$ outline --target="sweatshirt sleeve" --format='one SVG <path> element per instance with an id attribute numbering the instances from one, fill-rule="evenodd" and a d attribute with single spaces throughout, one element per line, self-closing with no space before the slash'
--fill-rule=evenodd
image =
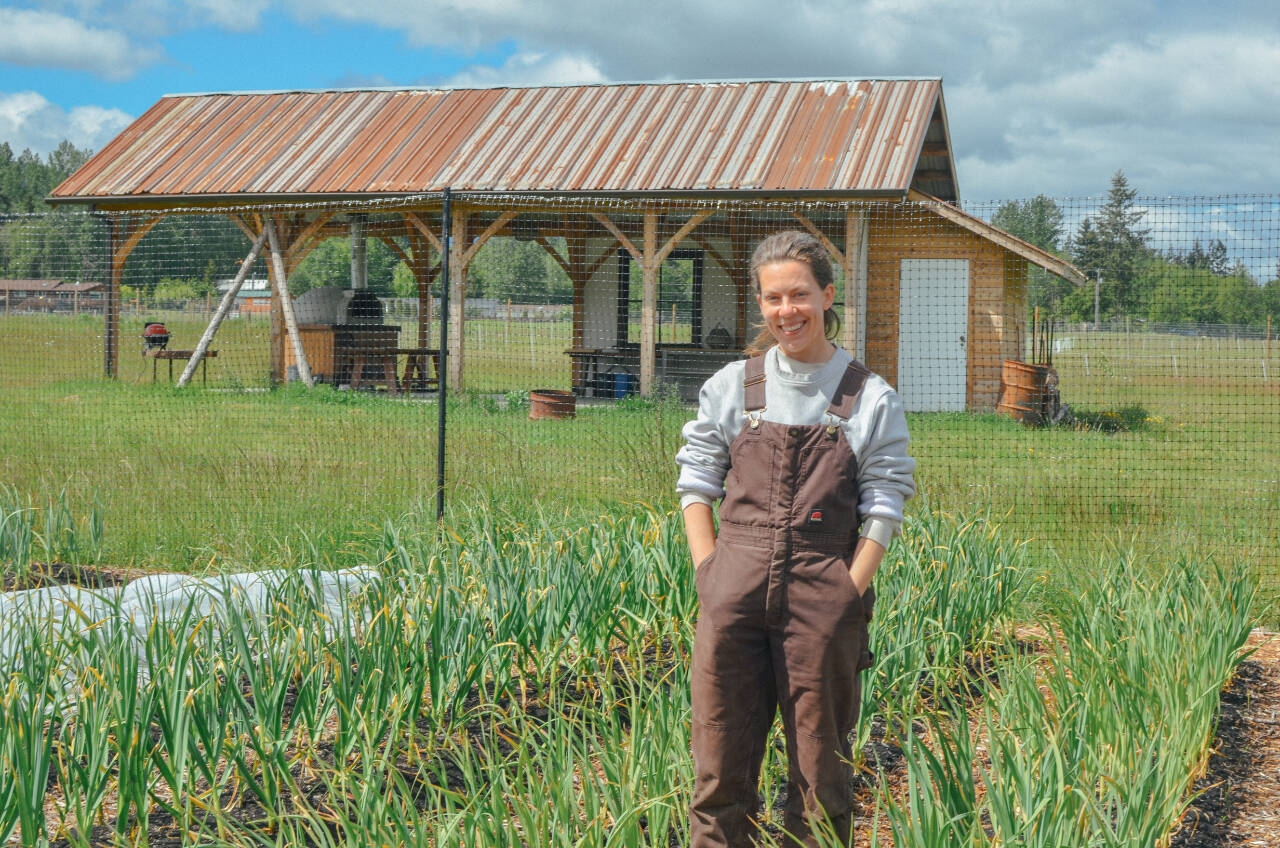
<path id="1" fill-rule="evenodd" d="M 693 501 L 712 502 L 725 496 L 724 483 L 730 463 L 729 446 L 724 437 L 721 425 L 725 395 L 721 388 L 723 373 L 719 373 L 706 381 L 700 390 L 698 415 L 684 426 L 682 433 L 685 443 L 676 453 L 676 461 L 680 469 L 676 492 L 681 496 L 682 507 Z"/>
<path id="2" fill-rule="evenodd" d="M 865 443 L 859 457 L 859 511 L 863 524 L 863 535 L 885 545 L 902 523 L 904 502 L 915 494 L 914 473 L 916 462 L 908 455 L 909 437 L 903 405 L 897 393 L 886 386 L 886 390 L 876 401 L 872 411 Z"/>

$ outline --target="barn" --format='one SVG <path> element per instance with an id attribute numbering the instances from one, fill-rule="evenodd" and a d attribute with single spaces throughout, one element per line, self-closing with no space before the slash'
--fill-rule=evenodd
<path id="1" fill-rule="evenodd" d="M 272 249 L 272 377 L 285 379 L 289 338 L 304 353 L 284 299 L 288 274 L 325 238 L 349 238 L 356 258 L 370 237 L 386 242 L 414 273 L 421 305 L 416 339 L 393 342 L 401 350 L 431 351 L 430 306 L 441 250 L 449 249 L 448 292 L 456 304 L 467 295 L 468 267 L 486 240 L 509 236 L 543 244 L 573 283 L 573 339 L 564 351 L 577 394 L 598 393 L 602 374 L 632 373 L 642 395 L 666 383 L 690 398 L 703 378 L 739 352 L 752 333 L 755 310 L 745 266 L 754 240 L 780 226 L 804 227 L 824 241 L 840 269 L 843 344 L 898 387 L 910 409 L 986 409 L 997 404 L 1002 360 L 1022 351 L 1027 270 L 1033 265 L 1080 284 L 1085 278 L 1070 265 L 962 211 L 940 78 L 680 82 L 472 89 L 380 89 L 166 95 L 52 192 L 51 203 L 84 205 L 108 215 L 113 226 L 104 370 L 116 373 L 118 298 L 129 253 L 163 215 L 196 212 L 230 215 L 250 240 Z M 691 268 L 691 289 L 679 309 L 691 330 L 664 338 L 663 265 L 681 260 Z M 467 384 L 466 310 L 451 311 L 446 366 L 451 388 Z M 445 188 L 452 196 L 447 233 L 441 216 Z M 352 288 L 363 288 L 362 269 L 352 261 Z"/>

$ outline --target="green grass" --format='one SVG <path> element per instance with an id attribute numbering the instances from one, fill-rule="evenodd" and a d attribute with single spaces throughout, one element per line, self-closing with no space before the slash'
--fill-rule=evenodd
<path id="1" fill-rule="evenodd" d="M 265 385 L 267 321 L 228 321 L 217 345 L 224 354 L 210 366 L 210 386 L 174 391 L 163 377 L 153 386 L 147 363 L 128 346 L 122 349 L 120 381 L 101 380 L 97 318 L 15 316 L 0 320 L 0 480 L 14 488 L 18 500 L 39 513 L 61 498 L 83 522 L 96 507 L 105 529 L 91 549 L 105 563 L 186 570 L 216 559 L 252 566 L 265 557 L 263 539 L 282 549 L 306 542 L 336 551 L 435 498 L 437 409 L 434 402 L 319 390 L 251 391 Z M 1032 547 L 1087 572 L 1102 554 L 1127 554 L 1171 563 L 1183 557 L 1252 565 L 1263 585 L 1262 604 L 1280 599 L 1280 567 L 1273 541 L 1280 536 L 1280 470 L 1273 447 L 1280 439 L 1280 384 L 1261 380 L 1262 342 L 1096 333 L 1072 338 L 1073 348 L 1056 356 L 1064 398 L 1090 426 L 1029 429 L 995 414 L 910 414 L 921 499 L 943 509 L 982 510 Z M 501 391 L 568 387 L 568 324 L 468 320 L 468 392 L 451 403 L 446 492 L 453 503 L 504 503 L 519 511 L 543 502 L 595 505 L 641 501 L 671 507 L 679 429 L 693 411 L 678 404 L 634 400 L 602 406 L 580 404 L 575 420 L 530 422 L 523 407 L 503 408 Z M 192 341 L 203 326 L 200 318 L 163 315 L 180 346 Z M 145 314 L 126 318 L 122 339 L 139 334 Z"/>

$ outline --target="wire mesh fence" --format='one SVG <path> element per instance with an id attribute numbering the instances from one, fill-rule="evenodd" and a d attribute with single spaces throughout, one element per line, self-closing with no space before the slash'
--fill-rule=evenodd
<path id="1" fill-rule="evenodd" d="M 245 550 L 250 540 L 331 537 L 370 529 L 436 496 L 440 389 L 446 387 L 445 493 L 454 504 L 488 500 L 527 505 L 637 501 L 674 504 L 675 452 L 704 380 L 756 342 L 760 317 L 748 267 L 755 243 L 783 228 L 817 235 L 833 259 L 838 342 L 896 387 L 908 412 L 921 498 L 946 509 L 987 515 L 1044 549 L 1084 561 L 1113 544 L 1160 557 L 1213 556 L 1253 561 L 1274 577 L 1280 506 L 1280 327 L 1280 197 L 1140 198 L 1123 194 L 1095 200 L 1032 199 L 955 207 L 928 200 L 896 203 L 454 195 L 447 228 L 439 194 L 373 202 L 46 214 L 5 218 L 0 232 L 0 472 L 14 502 L 37 506 L 58 500 L 106 519 L 98 558 L 166 565 Z"/>

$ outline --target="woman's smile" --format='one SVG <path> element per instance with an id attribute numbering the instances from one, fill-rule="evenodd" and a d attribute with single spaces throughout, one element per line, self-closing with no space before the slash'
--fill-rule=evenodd
<path id="1" fill-rule="evenodd" d="M 821 288 L 807 263 L 789 259 L 764 265 L 759 268 L 760 293 L 758 301 L 766 326 L 786 355 L 799 361 L 822 362 L 830 358 L 834 348 L 825 336 L 824 312 L 834 301 L 834 287 Z"/>

